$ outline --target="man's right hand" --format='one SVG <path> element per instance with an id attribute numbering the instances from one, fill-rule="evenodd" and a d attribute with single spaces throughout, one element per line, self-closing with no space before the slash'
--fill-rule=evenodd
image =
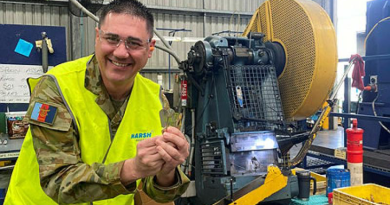
<path id="1" fill-rule="evenodd" d="M 127 185 L 137 180 L 138 179 L 156 175 L 161 169 L 165 161 L 161 157 L 157 151 L 155 141 L 162 136 L 158 136 L 152 138 L 146 139 L 142 141 L 137 144 L 137 153 L 135 158 L 129 159 L 125 161 L 121 171 L 121 176 L 120 176 L 122 184 L 126 186 Z"/>

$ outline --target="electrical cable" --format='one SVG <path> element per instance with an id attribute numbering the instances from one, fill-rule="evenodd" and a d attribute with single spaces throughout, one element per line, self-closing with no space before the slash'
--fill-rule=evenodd
<path id="1" fill-rule="evenodd" d="M 374 25 L 367 35 L 364 41 L 364 49 L 366 49 L 366 45 L 367 41 L 371 34 L 379 24 L 380 23 L 389 19 L 390 19 L 390 15 L 389 17 L 384 18 L 379 21 Z M 375 98 L 372 102 L 372 106 L 373 112 L 375 117 L 377 117 L 377 114 L 375 108 L 375 103 L 379 95 L 378 93 Z M 382 126 L 383 130 L 384 128 L 389 134 L 390 132 L 390 130 L 380 121 L 377 122 Z"/>
<path id="2" fill-rule="evenodd" d="M 232 31 L 233 22 L 233 18 L 236 12 L 237 11 L 233 11 L 233 13 L 230 17 L 229 22 L 229 31 L 228 35 L 229 37 L 231 33 L 229 32 Z"/>
<path id="3" fill-rule="evenodd" d="M 389 17 L 384 18 L 379 21 L 379 22 L 375 24 L 367 35 L 364 41 L 364 51 L 366 48 L 366 43 L 371 34 L 379 24 L 380 23 L 386 20 L 390 19 L 390 15 Z"/>
<path id="4" fill-rule="evenodd" d="M 186 158 L 186 159 L 181 165 L 183 172 L 186 173 L 188 165 L 190 162 L 189 163 L 190 159 L 191 158 Z M 190 151 L 189 151 L 191 154 L 191 148 L 192 150 L 191 143 L 192 143 L 191 140 L 188 135 L 184 134 L 185 137 L 188 142 L 189 142 L 190 146 Z M 184 133 L 183 130 L 182 132 Z M 184 166 L 184 170 L 183 168 Z"/>
<path id="5" fill-rule="evenodd" d="M 377 94 L 375 99 L 373 100 L 372 105 L 373 112 L 375 117 L 377 117 L 377 114 L 375 108 L 375 103 L 379 95 L 380 94 Z M 390 130 L 380 121 L 377 122 L 382 126 L 383 130 L 384 128 L 389 134 L 390 132 Z"/>
<path id="6" fill-rule="evenodd" d="M 360 103 L 361 97 L 364 91 L 364 90 L 359 93 L 357 102 L 356 107 L 355 113 L 358 114 L 359 113 Z"/>
<path id="7" fill-rule="evenodd" d="M 239 12 L 238 15 L 238 20 L 237 18 L 238 23 L 236 23 L 236 31 L 240 31 L 239 27 L 241 24 L 241 17 Z"/>
<path id="8" fill-rule="evenodd" d="M 206 103 L 203 108 L 201 113 L 198 117 L 196 121 L 195 128 L 196 126 L 199 122 L 199 121 L 202 117 L 205 111 L 209 104 L 211 97 L 209 96 L 208 95 Z M 211 87 L 215 86 L 214 85 L 214 83 L 215 79 L 213 78 L 212 77 L 212 82 Z"/>
<path id="9" fill-rule="evenodd" d="M 209 97 L 207 97 L 207 100 L 205 104 L 202 109 L 201 113 L 196 120 L 194 125 L 192 126 L 185 127 L 187 128 L 185 129 L 190 128 L 191 130 L 194 129 L 195 129 L 197 124 L 199 124 L 199 122 L 201 119 L 205 111 L 209 104 L 211 98 Z M 195 147 L 191 146 L 191 150 L 190 154 L 192 151 L 192 157 L 191 155 L 189 161 L 188 166 L 194 167 L 196 167 L 192 165 L 192 160 L 193 156 L 194 148 Z M 216 79 L 212 78 L 211 85 L 211 87 L 213 87 L 215 82 L 215 80 Z M 195 145 L 195 144 L 193 141 L 191 144 Z M 191 120 L 193 120 L 192 118 Z"/>
<path id="10" fill-rule="evenodd" d="M 192 165 L 194 153 L 195 145 L 195 110 L 193 109 L 191 109 L 191 123 L 193 124 L 193 128 L 191 130 L 191 138 L 190 151 L 190 155 L 188 161 L 187 159 L 188 170 L 186 174 L 188 175 L 191 174 L 192 176 Z"/>

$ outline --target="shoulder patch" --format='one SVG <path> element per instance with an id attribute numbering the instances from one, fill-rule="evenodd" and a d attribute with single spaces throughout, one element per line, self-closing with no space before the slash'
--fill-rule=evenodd
<path id="1" fill-rule="evenodd" d="M 39 122 L 46 123 L 52 125 L 57 115 L 57 112 L 58 108 L 54 106 L 42 103 L 36 102 L 35 101 L 34 107 L 31 114 L 31 118 L 29 119 L 34 120 Z"/>

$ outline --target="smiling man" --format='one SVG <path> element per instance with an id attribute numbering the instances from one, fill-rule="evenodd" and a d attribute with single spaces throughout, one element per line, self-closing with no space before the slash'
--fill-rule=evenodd
<path id="1" fill-rule="evenodd" d="M 155 43 L 153 39 L 153 17 L 142 3 L 134 0 L 119 0 L 102 7 L 99 24 L 96 29 L 95 54 L 84 58 L 62 64 L 54 68 L 39 79 L 30 79 L 29 84 L 33 90 L 28 111 L 25 119 L 31 124 L 27 134 L 18 160 L 14 170 L 4 204 L 116 204 L 134 204 L 133 198 L 136 188 L 142 179 L 143 189 L 149 196 L 159 202 L 172 201 L 183 193 L 188 185 L 189 180 L 178 167 L 187 158 L 189 145 L 184 136 L 177 128 L 169 127 L 162 132 L 159 111 L 167 106 L 159 85 L 142 77 L 139 73 L 152 55 Z"/>

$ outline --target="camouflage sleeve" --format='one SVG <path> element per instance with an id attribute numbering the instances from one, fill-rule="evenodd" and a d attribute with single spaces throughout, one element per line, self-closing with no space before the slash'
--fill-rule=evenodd
<path id="1" fill-rule="evenodd" d="M 169 187 L 163 187 L 158 185 L 155 180 L 156 180 L 155 177 L 150 177 L 143 179 L 143 191 L 151 198 L 157 202 L 161 203 L 165 203 L 176 199 L 182 195 L 185 192 L 189 185 L 190 181 L 187 176 L 183 173 L 179 167 L 177 168 L 176 169 L 176 183 L 173 185 Z"/>
<path id="2" fill-rule="evenodd" d="M 114 197 L 120 194 L 130 194 L 136 189 L 136 183 L 132 183 L 127 189 L 120 183 L 120 172 L 124 162 L 115 163 L 107 165 L 96 163 L 90 165 L 82 162 L 76 134 L 73 126 L 71 117 L 64 104 L 54 81 L 49 77 L 44 77 L 35 88 L 30 101 L 30 106 L 27 112 L 26 118 L 29 122 L 31 131 L 33 138 L 33 142 L 39 165 L 39 172 L 41 181 L 41 185 L 46 194 L 58 203 L 77 203 L 105 199 Z M 57 115 L 52 124 L 49 124 L 33 120 L 31 115 L 36 102 L 44 103 L 57 108 Z"/>
<path id="3" fill-rule="evenodd" d="M 155 177 L 148 177 L 144 179 L 143 180 L 143 190 L 149 197 L 153 199 L 157 202 L 163 203 L 167 202 L 172 201 L 181 196 L 186 190 L 188 186 L 190 181 L 187 176 L 183 173 L 179 166 L 177 169 L 176 167 L 176 177 L 175 175 L 176 182 L 175 184 L 169 187 L 163 187 L 158 185 L 155 180 Z M 167 100 L 166 96 L 162 93 L 161 92 L 161 97 L 163 105 L 163 109 L 167 110 L 170 109 L 168 100 Z"/>

